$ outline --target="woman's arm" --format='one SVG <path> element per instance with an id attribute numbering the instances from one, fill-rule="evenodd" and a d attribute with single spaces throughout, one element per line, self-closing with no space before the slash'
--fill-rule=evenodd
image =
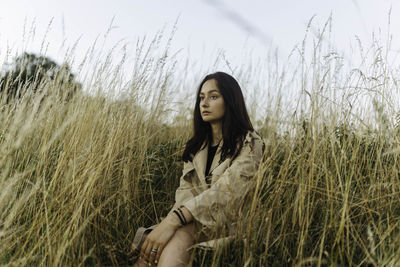
<path id="1" fill-rule="evenodd" d="M 193 192 L 194 187 L 193 186 L 191 178 L 192 172 L 195 172 L 194 167 L 192 162 L 184 162 L 184 164 L 182 174 L 180 178 L 179 186 L 176 191 L 175 194 L 175 203 L 173 208 L 171 211 L 176 208 L 179 207 L 185 202 L 189 199 L 193 198 L 195 196 Z"/>
<path id="2" fill-rule="evenodd" d="M 176 191 L 175 198 L 175 205 L 168 214 L 151 232 L 147 237 L 142 246 L 140 254 L 147 262 L 157 262 L 165 246 L 172 237 L 178 228 L 182 227 L 182 224 L 179 218 L 173 211 L 180 207 L 182 203 L 195 196 L 192 191 L 193 187 L 191 180 L 191 172 L 195 170 L 192 162 L 185 162 L 180 180 L 180 185 Z M 188 210 L 182 207 L 181 209 L 188 223 L 192 221 L 192 217 Z M 151 253 L 151 249 L 156 249 L 158 253 Z"/>
<path id="3" fill-rule="evenodd" d="M 172 215 L 175 214 L 170 214 L 162 220 L 150 233 L 146 238 L 142 245 L 140 253 L 140 257 L 144 259 L 147 262 L 153 264 L 157 264 L 163 250 L 166 245 L 175 233 L 178 228 L 181 227 L 181 224 L 178 217 Z"/>

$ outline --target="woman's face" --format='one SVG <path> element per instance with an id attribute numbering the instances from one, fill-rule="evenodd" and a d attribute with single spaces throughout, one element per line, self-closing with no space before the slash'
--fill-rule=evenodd
<path id="1" fill-rule="evenodd" d="M 202 119 L 206 122 L 213 123 L 220 122 L 224 116 L 225 112 L 225 103 L 222 95 L 219 90 L 215 79 L 210 79 L 205 82 L 202 87 L 199 94 L 200 102 L 200 111 Z"/>

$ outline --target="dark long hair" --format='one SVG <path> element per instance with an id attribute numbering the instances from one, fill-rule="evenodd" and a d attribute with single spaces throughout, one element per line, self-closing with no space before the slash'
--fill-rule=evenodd
<path id="1" fill-rule="evenodd" d="M 199 94 L 204 83 L 209 80 L 214 79 L 223 98 L 225 103 L 225 113 L 222 122 L 223 145 L 221 149 L 221 160 L 223 160 L 227 157 L 235 157 L 240 151 L 242 143 L 246 135 L 248 130 L 254 130 L 247 112 L 242 92 L 238 82 L 229 74 L 222 72 L 216 72 L 206 76 L 201 82 L 197 90 L 196 99 L 196 103 L 194 108 L 193 125 L 193 135 L 186 144 L 182 157 L 185 162 L 192 161 L 194 155 L 200 150 L 203 143 L 205 140 L 207 145 L 212 141 L 212 130 L 210 124 L 202 119 L 200 111 L 200 99 Z"/>

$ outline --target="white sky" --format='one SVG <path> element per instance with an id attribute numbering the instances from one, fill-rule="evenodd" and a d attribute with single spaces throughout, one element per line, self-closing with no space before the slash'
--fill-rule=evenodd
<path id="1" fill-rule="evenodd" d="M 201 62 L 202 71 L 190 67 L 174 91 L 194 89 L 193 83 L 188 77 L 192 72 L 199 71 L 192 76 L 197 79 L 208 71 L 216 55 L 221 49 L 225 51 L 226 58 L 235 64 L 248 64 L 246 49 L 252 49 L 254 58 L 265 58 L 272 47 L 278 49 L 280 58 L 285 60 L 293 48 L 303 40 L 308 21 L 314 16 L 312 31 L 322 28 L 331 13 L 333 17 L 332 42 L 343 55 L 355 53 L 350 48 L 350 43 L 355 44 L 355 36 L 358 36 L 366 47 L 371 43 L 373 33 L 381 32 L 382 38 L 386 38 L 389 11 L 391 8 L 391 18 L 390 31 L 393 35 L 392 50 L 400 52 L 400 40 L 396 30 L 400 28 L 400 0 L 261 0 L 114 0 L 0 0 L 0 57 L 3 61 L 8 54 L 8 61 L 23 51 L 38 52 L 43 51 L 42 40 L 46 35 L 45 54 L 59 63 L 63 62 L 67 51 L 79 38 L 79 42 L 73 54 L 76 59 L 73 72 L 86 52 L 95 41 L 97 36 L 103 37 L 114 17 L 113 27 L 105 42 L 104 51 L 110 50 L 119 40 L 129 44 L 127 52 L 128 56 L 134 57 L 136 40 L 146 35 L 151 38 L 165 25 L 167 33 L 171 31 L 174 22 L 179 18 L 176 32 L 171 47 L 172 52 L 181 50 L 180 55 L 196 62 Z M 250 97 L 256 100 L 260 97 L 257 92 Z M 34 34 L 30 33 L 31 25 L 36 25 Z M 53 19 L 50 30 L 46 33 L 49 23 Z M 230 72 L 224 67 L 217 70 Z M 274 88 L 269 85 L 261 87 Z M 24 38 L 24 23 L 26 33 Z M 28 38 L 34 36 L 34 41 Z M 287 95 L 293 94 L 287 90 Z"/>
<path id="2" fill-rule="evenodd" d="M 84 0 L 0 0 L 0 48 L 3 54 L 7 45 L 13 50 L 22 49 L 23 27 L 25 20 L 28 30 L 34 19 L 36 24 L 35 41 L 25 45 L 26 50 L 38 52 L 48 24 L 53 17 L 54 20 L 46 39 L 50 44 L 46 54 L 61 62 L 64 51 L 60 49 L 64 37 L 70 47 L 81 36 L 76 56 L 85 51 L 94 41 L 97 36 L 105 33 L 114 16 L 114 27 L 108 39 L 109 48 L 121 39 L 134 44 L 136 39 L 146 34 L 151 37 L 166 24 L 169 30 L 179 15 L 178 27 L 173 44 L 173 50 L 181 49 L 195 58 L 204 58 L 203 50 L 206 52 L 221 49 L 225 50 L 227 54 L 233 57 L 241 53 L 245 43 L 262 56 L 271 43 L 279 49 L 281 56 L 285 57 L 296 44 L 302 41 L 307 23 L 312 16 L 316 15 L 314 27 L 321 27 L 332 12 L 333 18 L 333 32 L 336 45 L 345 52 L 350 42 L 356 34 L 366 43 L 371 42 L 371 33 L 380 29 L 387 30 L 388 10 L 392 7 L 391 25 L 392 33 L 400 27 L 400 1 L 380 0 L 281 0 L 277 1 L 267 0 L 229 0 L 145 0 Z M 237 22 L 228 16 L 228 12 L 238 15 L 240 20 L 245 21 L 255 30 L 251 33 L 244 26 L 238 26 Z M 399 46 L 399 39 L 394 36 L 394 50 Z"/>

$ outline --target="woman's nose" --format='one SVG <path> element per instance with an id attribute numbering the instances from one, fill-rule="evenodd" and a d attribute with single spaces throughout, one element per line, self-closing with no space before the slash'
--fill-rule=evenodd
<path id="1" fill-rule="evenodd" d="M 208 106 L 208 101 L 206 97 L 201 103 L 201 106 Z"/>

